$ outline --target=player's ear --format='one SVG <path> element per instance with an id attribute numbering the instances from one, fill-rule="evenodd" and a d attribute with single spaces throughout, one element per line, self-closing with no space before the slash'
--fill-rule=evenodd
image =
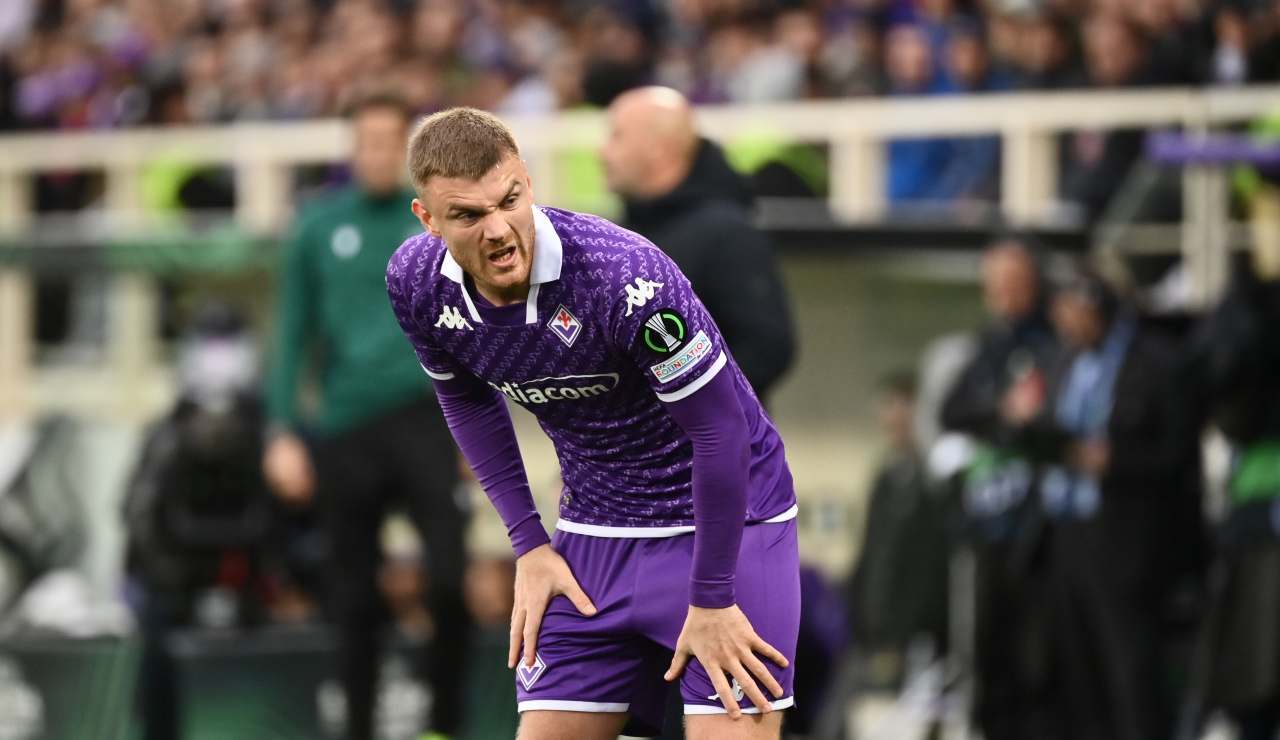
<path id="1" fill-rule="evenodd" d="M 430 213 L 420 199 L 414 198 L 411 204 L 411 209 L 414 215 L 428 232 L 433 236 L 440 237 L 440 232 L 436 227 L 433 219 Z"/>

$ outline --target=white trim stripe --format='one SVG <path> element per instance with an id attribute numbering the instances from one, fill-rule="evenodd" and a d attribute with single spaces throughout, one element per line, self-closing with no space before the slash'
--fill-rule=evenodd
<path id="1" fill-rule="evenodd" d="M 528 295 L 526 303 L 526 325 L 536 324 L 538 321 L 538 307 L 537 303 L 540 285 L 539 283 L 532 283 Z"/>
<path id="2" fill-rule="evenodd" d="M 727 714 L 727 710 L 721 705 L 684 704 L 684 715 L 706 715 Z M 769 703 L 774 710 L 786 709 L 794 706 L 794 695 Z M 743 714 L 758 714 L 762 711 L 757 707 L 753 706 L 741 710 Z"/>
<path id="3" fill-rule="evenodd" d="M 446 247 L 440 271 L 442 275 L 452 281 L 459 284 L 463 284 L 463 271 L 459 263 L 456 262 Z"/>
<path id="4" fill-rule="evenodd" d="M 420 366 L 429 377 L 435 380 L 444 381 L 454 379 L 455 375 L 449 372 L 438 373 L 431 370 L 421 363 Z"/>
<path id="5" fill-rule="evenodd" d="M 471 319 L 477 323 L 483 323 L 477 308 L 464 283 L 460 283 L 459 288 L 469 312 Z"/>
<path id="6" fill-rule="evenodd" d="M 570 533 L 609 538 L 665 538 L 695 532 L 695 527 L 691 525 L 656 527 L 636 527 L 610 526 L 587 524 L 569 521 L 562 518 L 557 521 L 556 529 Z"/>
<path id="7" fill-rule="evenodd" d="M 570 521 L 562 518 L 557 521 L 555 528 L 569 533 L 608 538 L 633 538 L 637 539 L 673 537 L 694 532 L 696 527 L 689 525 L 658 527 L 634 527 L 595 525 Z M 793 504 L 790 508 L 766 520 L 747 522 L 745 526 L 752 526 L 762 524 L 782 523 L 796 518 L 798 514 L 798 504 Z"/>
<path id="8" fill-rule="evenodd" d="M 764 524 L 785 522 L 794 519 L 798 516 L 798 503 L 797 503 L 781 513 L 758 523 L 764 523 Z"/>
<path id="9" fill-rule="evenodd" d="M 657 399 L 668 403 L 678 401 L 691 395 L 710 382 L 727 364 L 727 356 L 723 349 L 720 355 L 705 373 L 684 387 L 671 393 L 656 393 Z"/>
<path id="10" fill-rule="evenodd" d="M 570 711 L 604 713 L 627 712 L 629 708 L 629 703 L 588 702 L 584 701 L 559 700 L 526 700 L 518 703 L 518 712 L 542 710 L 557 711 Z"/>
<path id="11" fill-rule="evenodd" d="M 535 230 L 533 262 L 530 273 L 531 286 L 558 280 L 561 273 L 563 257 L 563 244 L 552 223 L 540 207 L 535 205 L 533 209 Z"/>

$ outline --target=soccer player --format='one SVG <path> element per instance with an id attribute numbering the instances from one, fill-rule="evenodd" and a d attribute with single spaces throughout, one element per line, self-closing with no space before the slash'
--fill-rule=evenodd
<path id="1" fill-rule="evenodd" d="M 792 705 L 792 665 L 800 615 L 795 495 L 781 440 L 684 275 L 650 241 L 598 217 L 534 205 L 531 180 L 509 129 L 488 113 L 457 107 L 424 119 L 409 139 L 409 169 L 418 196 L 411 208 L 428 232 L 406 240 L 388 264 L 387 285 L 394 311 L 434 386 L 452 433 L 507 527 L 517 559 L 509 664 L 516 668 L 522 740 L 593 740 L 655 732 L 661 720 L 665 680 L 680 680 L 689 737 L 696 740 L 778 738 L 782 709 Z M 549 540 L 535 508 L 504 397 L 533 413 L 555 445 L 564 484 L 555 536 Z"/>

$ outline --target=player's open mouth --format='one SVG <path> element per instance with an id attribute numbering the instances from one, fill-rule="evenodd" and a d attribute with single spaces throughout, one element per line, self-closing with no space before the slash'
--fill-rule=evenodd
<path id="1" fill-rule="evenodd" d="M 491 264 L 498 267 L 508 267 L 514 264 L 515 258 L 516 248 L 514 245 L 496 251 L 487 256 Z"/>

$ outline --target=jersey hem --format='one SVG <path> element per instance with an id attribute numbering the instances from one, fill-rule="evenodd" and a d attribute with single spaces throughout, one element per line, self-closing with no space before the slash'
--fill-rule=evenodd
<path id="1" fill-rule="evenodd" d="M 616 713 L 629 711 L 630 703 L 593 702 L 566 700 L 528 700 L 518 702 L 518 712 L 539 710 L 588 712 L 599 713 Z"/>
<path id="2" fill-rule="evenodd" d="M 694 532 L 696 527 L 692 525 L 684 525 L 660 527 L 633 527 L 597 525 L 575 522 L 561 518 L 556 523 L 556 529 L 564 532 L 604 538 L 663 538 L 677 536 Z M 794 519 L 798 516 L 798 504 L 794 504 L 779 514 L 764 520 L 746 522 L 747 526 L 785 522 Z"/>

